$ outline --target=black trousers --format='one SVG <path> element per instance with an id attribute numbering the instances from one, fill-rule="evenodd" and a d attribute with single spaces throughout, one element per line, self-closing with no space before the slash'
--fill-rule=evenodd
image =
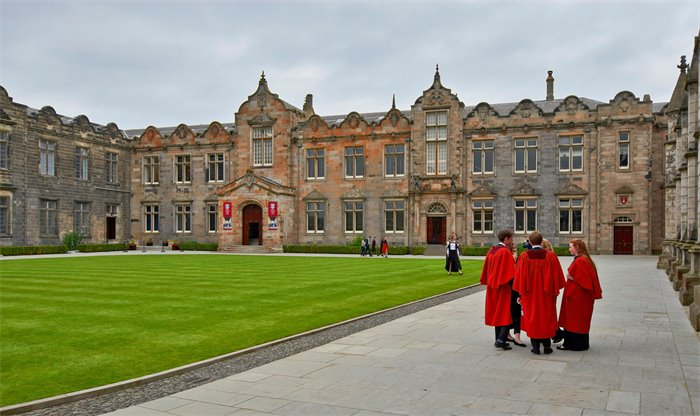
<path id="1" fill-rule="evenodd" d="M 551 348 L 551 338 L 544 338 L 540 339 L 536 338 L 530 338 L 532 345 L 533 349 L 539 352 L 540 346 L 541 343 L 545 348 Z"/>
<path id="2" fill-rule="evenodd" d="M 501 343 L 506 343 L 507 338 L 510 326 L 510 325 L 506 326 L 496 326 L 495 329 L 495 338 L 496 342 Z"/>

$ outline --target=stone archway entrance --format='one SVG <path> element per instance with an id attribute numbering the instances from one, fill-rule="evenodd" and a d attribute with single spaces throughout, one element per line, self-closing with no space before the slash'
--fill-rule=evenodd
<path id="1" fill-rule="evenodd" d="M 242 215 L 242 245 L 262 245 L 262 209 L 260 206 L 253 204 L 249 204 L 243 208 Z"/>
<path id="2" fill-rule="evenodd" d="M 427 222 L 426 227 L 427 234 L 426 238 L 427 244 L 445 244 L 447 240 L 446 229 L 447 210 L 445 206 L 439 202 L 435 202 L 428 207 L 427 212 Z"/>

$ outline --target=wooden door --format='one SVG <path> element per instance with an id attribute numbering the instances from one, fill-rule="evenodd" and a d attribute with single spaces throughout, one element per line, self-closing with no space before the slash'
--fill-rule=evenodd
<path id="1" fill-rule="evenodd" d="M 110 216 L 111 217 L 106 217 L 106 240 L 109 241 L 117 239 L 116 234 L 116 217 Z"/>
<path id="2" fill-rule="evenodd" d="M 242 232 L 243 236 L 242 241 L 242 245 L 248 245 L 252 243 L 262 245 L 262 207 L 252 204 L 247 206 L 243 209 L 242 222 Z"/>
<path id="3" fill-rule="evenodd" d="M 613 254 L 633 254 L 633 226 L 614 226 L 614 245 Z"/>
<path id="4" fill-rule="evenodd" d="M 427 217 L 427 244 L 446 244 L 446 217 Z"/>

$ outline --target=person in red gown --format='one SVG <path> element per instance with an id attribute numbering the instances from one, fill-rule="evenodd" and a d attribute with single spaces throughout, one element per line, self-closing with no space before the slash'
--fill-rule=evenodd
<path id="1" fill-rule="evenodd" d="M 585 243 L 579 239 L 574 239 L 569 242 L 569 251 L 575 258 L 569 267 L 566 277 L 566 284 L 561 305 L 559 319 L 559 325 L 564 330 L 559 330 L 553 339 L 554 343 L 564 340 L 563 345 L 556 348 L 560 350 L 584 351 L 589 349 L 589 333 L 594 304 L 595 300 L 602 298 L 602 292 L 595 265 L 589 254 Z"/>
<path id="2" fill-rule="evenodd" d="M 513 236 L 512 230 L 499 230 L 498 237 L 499 243 L 491 248 L 486 256 L 479 283 L 486 286 L 485 317 L 485 325 L 495 326 L 495 347 L 505 350 L 513 349 L 506 341 L 511 323 L 512 323 L 510 307 L 511 297 L 511 280 L 513 279 L 515 264 L 513 256 L 508 246 L 512 242 Z"/>
<path id="3" fill-rule="evenodd" d="M 539 231 L 532 231 L 528 239 L 532 245 L 531 249 L 521 254 L 516 267 L 513 289 L 520 293 L 523 316 L 521 322 L 521 327 L 531 339 L 532 347 L 531 352 L 540 355 L 540 345 L 544 345 L 544 354 L 552 354 L 551 338 L 556 335 L 558 329 L 556 303 L 559 292 L 565 285 L 564 277 L 560 263 L 557 257 L 553 252 L 545 250 L 541 246 L 543 238 Z"/>

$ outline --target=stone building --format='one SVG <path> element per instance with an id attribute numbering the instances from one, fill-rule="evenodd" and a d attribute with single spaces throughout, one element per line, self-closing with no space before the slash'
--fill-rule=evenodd
<path id="1" fill-rule="evenodd" d="M 14 102 L 5 89 L 0 86 L 0 245 L 51 245 L 62 244 L 62 235 L 73 230 L 82 233 L 85 242 L 126 242 L 131 233 L 129 189 L 131 158 L 130 143 L 114 123 L 103 126 L 92 123 L 83 115 L 72 118 L 61 116 L 49 105 L 38 110 Z"/>
<path id="2" fill-rule="evenodd" d="M 668 147 L 665 105 L 623 90 L 607 102 L 576 96 L 555 99 L 553 74 L 550 70 L 543 86 L 544 100 L 524 99 L 518 102 L 466 105 L 443 83 L 437 67 L 432 81 L 408 110 L 397 110 L 393 99 L 387 112 L 323 116 L 315 113 L 311 94 L 301 109 L 283 100 L 271 90 L 263 73 L 254 92 L 240 105 L 232 123 L 213 122 L 208 125 L 157 127 L 122 132 L 112 123 L 100 127 L 81 115 L 72 119 L 57 114 L 51 107 L 35 110 L 14 102 L 3 88 L 0 96 L 0 243 L 13 245 L 58 244 L 64 233 L 79 229 L 89 242 L 135 241 L 157 245 L 167 241 L 216 242 L 223 251 L 257 248 L 279 252 L 284 244 L 345 244 L 366 236 L 385 237 L 392 246 L 442 245 L 454 231 L 465 245 L 491 245 L 499 228 L 512 228 L 520 240 L 537 228 L 556 245 L 566 245 L 571 238 L 583 238 L 595 253 L 638 254 L 660 253 L 664 234 L 664 146 Z"/>
<path id="3" fill-rule="evenodd" d="M 665 143 L 665 167 L 664 178 L 665 216 L 663 251 L 659 258 L 658 267 L 666 270 L 674 287 L 679 293 L 679 299 L 683 305 L 689 305 L 690 320 L 696 330 L 700 330 L 700 251 L 700 237 L 698 233 L 698 220 L 700 216 L 700 208 L 698 175 L 700 168 L 698 157 L 698 142 L 700 138 L 700 114 L 698 74 L 700 65 L 700 34 L 695 38 L 693 55 L 689 66 L 683 55 L 678 66 L 680 72 L 667 111 L 668 119 L 668 134 Z"/>
<path id="4" fill-rule="evenodd" d="M 387 112 L 324 116 L 315 114 L 311 94 L 301 109 L 284 101 L 271 91 L 263 73 L 256 90 L 236 111 L 234 123 L 127 131 L 134 138 L 131 177 L 132 236 L 140 240 L 190 240 L 219 243 L 220 250 L 236 250 L 252 245 L 278 252 L 284 244 L 345 244 L 363 236 L 387 237 L 391 245 L 443 244 L 453 231 L 469 246 L 493 244 L 498 228 L 513 228 L 521 240 L 532 230 L 540 229 L 556 245 L 566 245 L 571 238 L 583 238 L 596 253 L 645 254 L 660 252 L 664 236 L 663 151 L 667 130 L 664 104 L 622 90 L 607 103 L 576 96 L 554 99 L 554 79 L 550 70 L 545 83 L 546 99 L 467 106 L 444 85 L 436 68 L 432 84 L 417 99 L 409 111 L 399 111 L 393 103 Z"/>

